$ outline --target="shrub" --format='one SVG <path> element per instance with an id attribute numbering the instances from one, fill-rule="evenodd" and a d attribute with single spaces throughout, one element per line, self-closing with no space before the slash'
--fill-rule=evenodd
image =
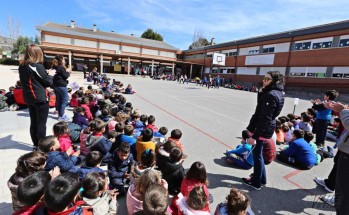
<path id="1" fill-rule="evenodd" d="M 4 59 L 0 59 L 0 64 L 7 65 L 19 65 L 19 61 L 15 59 L 9 58 L 2 58 Z"/>

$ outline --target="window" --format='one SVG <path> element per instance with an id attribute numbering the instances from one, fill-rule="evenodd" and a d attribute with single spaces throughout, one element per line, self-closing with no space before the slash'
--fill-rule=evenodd
<path id="1" fill-rule="evenodd" d="M 212 58 L 212 54 L 207 54 L 207 58 Z"/>
<path id="2" fill-rule="evenodd" d="M 295 46 L 295 50 L 305 50 L 310 49 L 311 45 L 311 42 L 304 42 L 300 43 L 296 43 Z"/>
<path id="3" fill-rule="evenodd" d="M 334 78 L 343 78 L 343 73 L 333 73 L 332 76 Z"/>
<path id="4" fill-rule="evenodd" d="M 275 49 L 275 47 L 271 47 L 267 48 L 263 48 L 263 53 L 274 53 Z"/>
<path id="5" fill-rule="evenodd" d="M 259 50 L 250 50 L 249 49 L 248 54 L 254 55 L 252 54 L 259 54 Z"/>
<path id="6" fill-rule="evenodd" d="M 228 56 L 237 56 L 237 52 L 230 52 L 229 51 Z"/>
<path id="7" fill-rule="evenodd" d="M 323 42 L 313 43 L 312 48 L 313 49 L 315 49 L 328 48 L 332 47 L 332 42 L 330 41 L 328 42 Z"/>
<path id="8" fill-rule="evenodd" d="M 349 39 L 341 39 L 339 45 L 339 47 L 345 47 L 349 46 Z"/>
<path id="9" fill-rule="evenodd" d="M 291 71 L 290 76 L 297 76 L 302 77 L 303 76 L 304 78 L 305 74 L 304 72 L 292 72 Z"/>
<path id="10" fill-rule="evenodd" d="M 325 73 L 307 73 L 307 77 L 314 77 L 321 78 L 325 77 Z"/>

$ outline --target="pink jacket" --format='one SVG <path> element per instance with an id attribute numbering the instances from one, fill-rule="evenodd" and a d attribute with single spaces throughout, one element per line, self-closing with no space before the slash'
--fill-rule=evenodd
<path id="1" fill-rule="evenodd" d="M 72 148 L 72 142 L 70 138 L 70 135 L 66 134 L 58 138 L 59 144 L 60 142 L 60 147 L 62 152 L 66 152 L 71 146 Z M 74 151 L 73 153 L 75 153 Z"/>
<path id="2" fill-rule="evenodd" d="M 88 137 L 91 134 L 89 133 L 86 134 L 83 129 L 80 134 L 80 148 L 81 154 L 85 155 L 86 157 L 89 154 L 90 150 L 90 149 L 86 147 L 86 141 Z"/>
<path id="3" fill-rule="evenodd" d="M 127 207 L 128 215 L 132 215 L 136 212 L 143 210 L 143 201 L 142 201 L 137 198 L 140 198 L 140 193 L 136 192 L 134 183 L 129 188 L 127 192 L 126 203 Z"/>
<path id="4" fill-rule="evenodd" d="M 81 104 L 81 107 L 85 110 L 85 114 L 86 118 L 90 121 L 93 120 L 93 117 L 91 112 L 89 106 L 85 104 Z"/>

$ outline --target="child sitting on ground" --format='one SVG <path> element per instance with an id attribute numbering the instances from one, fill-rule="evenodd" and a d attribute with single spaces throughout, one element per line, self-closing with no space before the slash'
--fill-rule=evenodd
<path id="1" fill-rule="evenodd" d="M 110 180 L 110 189 L 117 189 L 120 195 L 124 195 L 126 192 L 124 186 L 129 183 L 129 176 L 131 169 L 132 165 L 134 164 L 134 160 L 132 155 L 130 152 L 130 147 L 128 143 L 127 143 L 122 142 L 119 146 L 115 151 L 113 155 L 111 160 L 108 165 L 108 176 Z"/>
<path id="2" fill-rule="evenodd" d="M 87 156 L 89 154 L 90 150 L 86 145 L 86 141 L 87 139 L 92 133 L 95 126 L 95 120 L 92 120 L 89 124 L 87 128 L 83 129 L 80 134 L 80 146 L 81 154 L 85 156 Z"/>
<path id="3" fill-rule="evenodd" d="M 121 134 L 119 141 L 121 142 L 125 142 L 129 143 L 129 144 L 131 148 L 131 152 L 134 157 L 138 156 L 137 155 L 136 148 L 136 139 L 133 135 L 134 133 L 134 129 L 132 125 L 126 125 L 124 128 L 124 134 Z"/>
<path id="4" fill-rule="evenodd" d="M 81 107 L 79 107 L 75 109 L 73 118 L 72 123 L 74 123 L 80 126 L 81 129 L 85 129 L 89 124 L 89 122 L 85 115 L 85 110 Z"/>
<path id="5" fill-rule="evenodd" d="M 136 143 L 137 161 L 139 161 L 141 160 L 141 156 L 143 152 L 147 149 L 153 149 L 151 150 L 155 151 L 156 146 L 154 142 L 152 141 L 153 135 L 153 131 L 149 128 L 147 128 L 142 131 L 142 135 L 138 137 Z"/>
<path id="6" fill-rule="evenodd" d="M 8 111 L 9 107 L 7 103 L 7 97 L 4 95 L 2 95 L 6 93 L 0 93 L 0 112 L 3 112 Z"/>
<path id="7" fill-rule="evenodd" d="M 334 118 L 334 121 L 332 126 L 328 127 L 326 134 L 326 138 L 328 138 L 332 140 L 337 141 L 344 129 L 340 118 Z"/>
<path id="8" fill-rule="evenodd" d="M 84 214 L 88 213 L 89 208 L 82 206 L 86 203 L 83 201 L 78 201 L 78 197 L 80 188 L 80 184 L 78 179 L 78 175 L 75 173 L 66 172 L 58 176 L 48 183 L 48 185 L 45 190 L 44 197 L 45 206 L 42 207 L 37 210 L 39 215 L 40 214 L 60 215 L 67 214 Z"/>
<path id="9" fill-rule="evenodd" d="M 23 180 L 21 184 L 18 186 L 17 195 L 18 200 L 25 206 L 21 208 L 21 209 L 13 213 L 13 215 L 29 214 L 35 214 L 36 210 L 44 205 L 45 204 L 41 201 L 43 197 L 45 188 L 51 180 L 51 175 L 47 172 L 43 171 L 39 171 L 32 174 Z"/>
<path id="10" fill-rule="evenodd" d="M 134 164 L 131 168 L 130 180 L 130 184 L 134 184 L 135 180 L 139 179 L 142 174 L 147 170 L 153 169 L 151 170 L 153 170 L 156 164 L 155 161 L 155 153 L 153 150 L 149 149 L 148 149 L 143 152 L 141 157 L 141 161 Z"/>
<path id="11" fill-rule="evenodd" d="M 162 126 L 162 128 L 161 126 L 158 132 L 154 132 L 154 137 L 153 139 L 156 144 L 156 146 L 157 148 L 164 144 L 166 140 L 166 135 L 168 132 L 168 131 L 167 127 Z"/>
<path id="12" fill-rule="evenodd" d="M 182 152 L 179 147 L 175 146 L 171 150 L 169 154 L 169 159 L 165 160 L 163 165 L 159 168 L 162 174 L 163 179 L 167 181 L 168 183 L 168 189 L 170 194 L 173 195 L 177 195 L 180 191 L 180 187 L 183 179 L 185 175 L 183 166 L 182 165 L 183 160 L 182 159 L 183 155 Z"/>
<path id="13" fill-rule="evenodd" d="M 304 131 L 304 140 L 309 143 L 309 144 L 313 150 L 316 155 L 316 161 L 315 165 L 317 165 L 321 162 L 323 161 L 324 157 L 323 158 L 323 154 L 322 152 L 318 153 L 317 152 L 317 147 L 315 143 L 311 142 L 313 140 L 314 136 L 314 134 L 310 132 L 306 131 L 305 133 Z M 321 151 L 320 149 L 319 151 Z"/>
<path id="14" fill-rule="evenodd" d="M 23 155 L 19 158 L 17 162 L 17 166 L 15 170 L 15 172 L 10 178 L 7 183 L 7 185 L 11 192 L 12 201 L 12 205 L 13 211 L 16 211 L 21 209 L 24 205 L 24 204 L 17 199 L 17 190 L 20 183 L 27 177 L 36 172 L 41 171 L 43 170 L 47 159 L 46 155 L 42 152 L 34 151 L 36 152 L 31 152 Z"/>
<path id="15" fill-rule="evenodd" d="M 44 168 L 46 171 L 50 171 L 55 168 L 54 167 L 58 166 L 60 168 L 61 172 L 71 171 L 72 172 L 76 172 L 78 168 L 75 166 L 78 162 L 78 157 L 80 154 L 80 150 L 79 150 L 74 153 L 72 148 L 70 148 L 65 152 L 60 151 L 60 144 L 57 138 L 53 136 L 48 136 L 41 139 L 40 138 L 38 145 L 41 152 L 47 153 L 47 157 L 46 164 Z"/>
<path id="16" fill-rule="evenodd" d="M 98 151 L 102 153 L 104 158 L 103 159 L 103 163 L 108 163 L 111 158 L 111 153 L 109 152 L 112 146 L 112 141 L 108 140 L 103 134 L 105 131 L 105 123 L 102 121 L 96 118 L 92 134 L 88 137 L 86 141 L 86 145 L 90 150 L 91 151 Z"/>
<path id="17" fill-rule="evenodd" d="M 131 83 L 130 85 L 129 83 L 125 90 L 125 94 L 133 94 L 136 92 L 134 91 L 133 91 Z"/>
<path id="18" fill-rule="evenodd" d="M 282 129 L 282 125 L 283 125 L 280 120 L 276 120 L 276 125 L 275 129 L 276 137 L 276 144 L 279 145 L 284 144 L 285 140 L 284 133 Z"/>
<path id="19" fill-rule="evenodd" d="M 182 134 L 181 130 L 177 129 L 175 129 L 171 131 L 171 135 L 168 139 L 168 140 L 172 140 L 181 150 L 183 153 L 184 151 L 184 149 L 182 144 L 180 140 L 182 136 Z"/>
<path id="20" fill-rule="evenodd" d="M 239 144 L 234 150 L 226 151 L 225 155 L 227 156 L 227 161 L 237 165 L 238 166 L 245 169 L 250 169 L 252 168 L 254 164 L 253 159 L 253 155 L 251 151 L 252 149 L 252 145 L 248 144 L 246 142 L 250 136 L 248 131 L 244 130 L 243 132 L 242 130 L 242 144 Z"/>
<path id="21" fill-rule="evenodd" d="M 66 152 L 69 148 L 73 149 L 73 145 L 71 140 L 70 138 L 70 134 L 68 126 L 69 125 L 65 122 L 59 122 L 55 124 L 54 123 L 53 130 L 54 135 L 58 140 L 60 145 L 60 149 L 62 152 Z M 70 152 L 75 153 L 74 149 Z"/>
<path id="22" fill-rule="evenodd" d="M 304 131 L 300 130 L 294 130 L 293 132 L 293 136 L 287 148 L 282 150 L 278 156 L 278 159 L 283 162 L 293 165 L 301 169 L 306 170 L 311 169 L 316 163 L 316 159 L 317 161 L 316 155 L 311 147 L 304 139 Z"/>
<path id="23" fill-rule="evenodd" d="M 117 190 L 112 190 L 108 192 L 108 184 L 106 175 L 102 172 L 92 172 L 87 174 L 82 181 L 81 186 L 84 190 L 80 193 L 86 206 L 90 206 L 93 210 L 93 215 L 109 215 L 116 214 L 117 210 L 117 202 L 116 198 L 118 194 Z"/>
<path id="24" fill-rule="evenodd" d="M 12 86 L 10 88 L 9 86 L 9 90 L 4 96 L 7 98 L 6 103 L 8 104 L 8 108 L 9 107 L 14 104 L 15 104 L 14 94 L 13 92 L 15 88 L 16 87 Z"/>
<path id="25" fill-rule="evenodd" d="M 139 179 L 140 180 L 136 180 L 135 184 L 131 184 L 127 192 L 126 202 L 128 214 L 133 214 L 139 211 L 143 210 L 143 202 L 145 199 L 145 194 L 151 185 L 157 184 L 163 186 L 167 189 L 167 185 L 166 181 L 162 180 L 159 174 L 156 172 L 152 170 L 148 170 L 143 173 Z"/>
<path id="26" fill-rule="evenodd" d="M 188 196 L 189 197 L 185 197 L 181 194 L 178 195 L 178 199 L 176 203 L 179 209 L 178 214 L 179 215 L 197 214 L 204 215 L 210 215 L 209 211 L 202 210 L 206 207 L 208 200 L 206 194 L 202 186 L 195 186 L 190 192 Z"/>
<path id="27" fill-rule="evenodd" d="M 91 121 L 93 120 L 93 118 L 90 107 L 89 106 L 89 98 L 87 97 L 82 97 L 80 100 L 80 107 L 82 107 L 85 111 L 85 115 L 88 120 Z"/>
<path id="28" fill-rule="evenodd" d="M 153 132 L 157 132 L 158 130 L 158 129 L 155 124 L 155 117 L 152 115 L 151 114 L 148 118 L 148 123 L 145 128 L 149 128 L 152 129 Z"/>
<path id="29" fill-rule="evenodd" d="M 306 113 L 305 112 L 301 114 L 301 122 L 300 120 L 298 127 L 299 125 L 299 129 L 300 129 L 306 132 L 306 131 L 311 132 L 313 128 L 312 127 L 310 121 L 311 120 L 310 116 Z"/>
<path id="30" fill-rule="evenodd" d="M 100 168 L 99 168 L 101 164 L 103 159 L 103 155 L 101 152 L 97 151 L 91 151 L 86 157 L 85 161 L 85 165 L 78 169 L 77 172 L 79 176 L 79 180 L 82 181 L 87 174 L 93 172 L 104 172 L 104 170 Z"/>
<path id="31" fill-rule="evenodd" d="M 251 201 L 250 197 L 246 193 L 239 190 L 235 188 L 231 188 L 229 195 L 226 198 L 227 202 L 218 204 L 215 212 L 214 215 L 246 215 L 253 214 L 250 207 Z"/>
<path id="32" fill-rule="evenodd" d="M 143 210 L 134 213 L 134 215 L 167 215 L 171 214 L 171 213 L 168 208 L 168 204 L 169 198 L 168 190 L 162 186 L 158 184 L 153 184 L 146 190 L 145 195 L 143 202 Z M 170 213 L 165 213 L 168 212 Z"/>

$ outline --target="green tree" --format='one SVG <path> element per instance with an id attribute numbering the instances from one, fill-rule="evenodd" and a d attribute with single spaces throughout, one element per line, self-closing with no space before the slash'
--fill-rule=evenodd
<path id="1" fill-rule="evenodd" d="M 12 53 L 14 56 L 18 56 L 20 54 L 24 54 L 26 50 L 27 45 L 32 44 L 30 43 L 34 43 L 34 41 L 30 38 L 26 36 L 25 37 L 21 36 L 20 35 L 14 44 L 13 43 L 13 48 Z"/>
<path id="2" fill-rule="evenodd" d="M 163 37 L 158 33 L 153 31 L 153 29 L 149 28 L 141 35 L 141 38 L 151 39 L 154 40 L 163 41 Z"/>

